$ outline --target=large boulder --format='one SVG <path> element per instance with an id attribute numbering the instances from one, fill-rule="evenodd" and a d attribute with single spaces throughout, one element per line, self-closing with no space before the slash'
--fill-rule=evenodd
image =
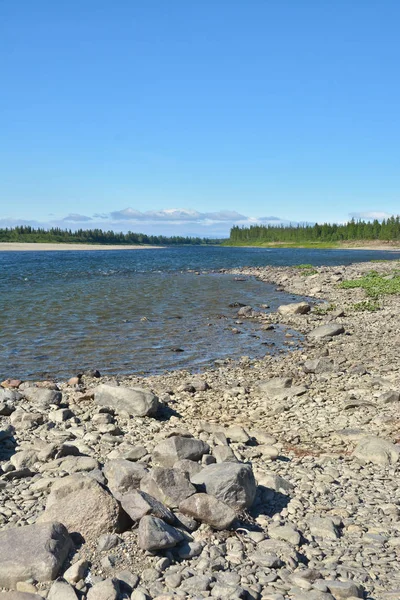
<path id="1" fill-rule="evenodd" d="M 242 463 L 226 462 L 221 463 L 211 464 L 206 467 L 199 473 L 192 478 L 192 482 L 202 490 L 214 496 L 229 506 L 237 512 L 252 505 L 256 495 L 256 483 L 251 465 Z"/>
<path id="2" fill-rule="evenodd" d="M 234 509 L 210 494 L 199 493 L 191 496 L 180 503 L 179 508 L 180 512 L 197 520 L 206 523 L 215 529 L 219 530 L 228 529 L 236 517 L 236 513 Z"/>
<path id="3" fill-rule="evenodd" d="M 353 456 L 360 460 L 362 462 L 375 464 L 385 466 L 396 463 L 398 461 L 400 452 L 400 446 L 397 446 L 389 441 L 373 436 L 368 436 L 361 439 L 353 452 Z"/>
<path id="4" fill-rule="evenodd" d="M 124 495 L 135 489 L 139 488 L 141 479 L 145 476 L 148 471 L 143 464 L 135 463 L 125 459 L 115 459 L 107 462 L 104 467 L 103 472 L 108 482 L 108 486 L 111 492 L 118 500 Z"/>
<path id="5" fill-rule="evenodd" d="M 144 516 L 150 514 L 165 521 L 165 522 L 173 524 L 175 520 L 174 514 L 157 499 L 142 491 L 138 490 L 133 490 L 130 492 L 123 495 L 120 499 L 121 505 L 123 509 L 133 521 L 139 521 Z"/>
<path id="6" fill-rule="evenodd" d="M 44 600 L 43 596 L 37 594 L 26 592 L 12 591 L 7 592 L 0 592 L 0 600 Z M 57 600 L 67 600 L 61 597 Z M 50 595 L 47 600 L 51 600 Z"/>
<path id="7" fill-rule="evenodd" d="M 34 428 L 44 423 L 44 417 L 42 413 L 36 412 L 27 412 L 18 408 L 16 411 L 11 414 L 10 421 L 11 425 L 17 430 L 26 430 Z"/>
<path id="8" fill-rule="evenodd" d="M 52 405 L 59 405 L 62 399 L 62 394 L 60 391 L 36 387 L 32 386 L 28 387 L 24 390 L 24 395 L 27 400 L 31 402 L 39 405 L 44 408 L 48 408 Z"/>
<path id="9" fill-rule="evenodd" d="M 169 525 L 162 520 L 152 516 L 144 516 L 139 523 L 138 538 L 139 545 L 143 550 L 154 551 L 173 547 L 185 538 L 180 531 Z"/>
<path id="10" fill-rule="evenodd" d="M 180 471 L 173 469 L 167 469 L 156 467 L 140 481 L 140 489 L 158 500 L 170 508 L 177 508 L 182 501 L 196 492 L 196 488 L 190 483 L 185 474 Z"/>
<path id="11" fill-rule="evenodd" d="M 154 449 L 152 455 L 153 463 L 158 464 L 164 467 L 173 467 L 176 462 L 182 459 L 188 459 L 193 461 L 197 461 L 201 459 L 203 455 L 208 453 L 210 449 L 208 445 L 203 441 L 188 437 L 178 436 L 174 436 L 160 442 Z"/>
<path id="12" fill-rule="evenodd" d="M 42 522 L 58 520 L 65 524 L 70 533 L 80 533 L 86 541 L 97 539 L 101 534 L 115 531 L 118 527 L 120 510 L 117 502 L 105 488 L 93 478 L 83 474 L 74 474 L 56 481 L 51 489 L 44 512 L 37 521 Z"/>
<path id="13" fill-rule="evenodd" d="M 14 588 L 18 582 L 26 581 L 31 579 L 41 582 L 55 580 L 72 546 L 71 539 L 65 526 L 59 522 L 48 522 L 4 530 L 0 532 L 0 587 Z"/>
<path id="14" fill-rule="evenodd" d="M 313 330 L 308 334 L 310 338 L 321 339 L 333 337 L 344 333 L 344 327 L 340 324 L 327 324 L 320 326 Z"/>
<path id="15" fill-rule="evenodd" d="M 100 406 L 105 406 L 113 408 L 118 413 L 126 413 L 131 416 L 154 416 L 158 409 L 159 404 L 157 396 L 148 390 L 138 387 L 130 388 L 102 384 L 95 389 L 94 396 L 95 402 Z"/>
<path id="16" fill-rule="evenodd" d="M 291 315 L 298 315 L 307 314 L 311 309 L 311 305 L 306 302 L 302 302 L 298 303 L 293 303 L 279 306 L 277 312 L 282 315 L 286 316 Z"/>
<path id="17" fill-rule="evenodd" d="M 87 595 L 87 600 L 117 600 L 120 595 L 120 588 L 118 580 L 109 578 L 95 584 L 89 591 Z"/>

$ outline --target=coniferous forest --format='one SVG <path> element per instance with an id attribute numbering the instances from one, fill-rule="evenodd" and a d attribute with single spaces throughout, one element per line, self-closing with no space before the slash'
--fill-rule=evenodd
<path id="1" fill-rule="evenodd" d="M 108 231 L 104 231 L 100 229 L 87 230 L 81 229 L 75 231 L 58 228 L 45 229 L 28 226 L 17 226 L 19 227 L 0 229 L 0 242 L 19 242 L 42 243 L 72 243 L 118 245 L 194 245 L 215 244 L 219 241 L 205 238 L 176 236 L 171 237 L 160 235 L 149 235 L 131 232 L 123 233 Z"/>
<path id="2" fill-rule="evenodd" d="M 229 243 L 233 244 L 282 243 L 290 243 L 295 244 L 319 242 L 333 243 L 344 241 L 363 240 L 400 241 L 400 215 L 380 221 L 376 220 L 372 221 L 352 220 L 345 224 L 311 224 L 281 225 L 253 225 L 249 227 L 234 226 L 230 232 Z"/>

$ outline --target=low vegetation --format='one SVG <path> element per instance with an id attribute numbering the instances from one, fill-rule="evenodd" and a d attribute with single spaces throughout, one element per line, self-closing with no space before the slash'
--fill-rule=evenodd
<path id="1" fill-rule="evenodd" d="M 374 298 L 378 298 L 381 296 L 391 294 L 400 294 L 400 270 L 394 270 L 390 275 L 381 275 L 376 271 L 372 270 L 359 279 L 345 281 L 340 284 L 340 287 L 345 289 L 358 288 L 364 289 L 368 297 Z"/>

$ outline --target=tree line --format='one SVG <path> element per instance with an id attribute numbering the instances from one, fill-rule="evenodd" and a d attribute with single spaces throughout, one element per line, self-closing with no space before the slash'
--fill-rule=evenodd
<path id="1" fill-rule="evenodd" d="M 400 216 L 392 217 L 382 220 L 365 221 L 353 219 L 345 224 L 331 224 L 327 223 L 310 225 L 311 224 L 281 225 L 252 225 L 248 227 L 235 226 L 231 228 L 229 241 L 233 243 L 241 242 L 290 242 L 294 243 L 305 242 L 335 242 L 353 240 L 376 240 L 389 241 L 400 240 Z"/>
<path id="2" fill-rule="evenodd" d="M 0 242 L 18 242 L 41 243 L 72 243 L 93 244 L 116 245 L 194 245 L 215 244 L 219 241 L 205 238 L 195 237 L 152 235 L 131 232 L 123 233 L 111 231 L 104 231 L 100 229 L 80 229 L 75 231 L 58 228 L 45 229 L 41 228 L 34 228 L 30 226 L 19 226 L 12 228 L 6 228 L 0 229 Z"/>

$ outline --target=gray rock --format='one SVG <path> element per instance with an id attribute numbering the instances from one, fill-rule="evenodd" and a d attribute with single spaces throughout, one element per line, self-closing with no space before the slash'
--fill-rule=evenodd
<path id="1" fill-rule="evenodd" d="M 350 598 L 363 598 L 363 591 L 361 587 L 357 585 L 352 581 L 344 581 L 346 582 L 338 581 L 326 580 L 324 582 L 329 590 L 336 600 L 340 600 Z"/>
<path id="2" fill-rule="evenodd" d="M 170 508 L 177 508 L 182 501 L 196 492 L 196 488 L 189 482 L 184 473 L 173 469 L 165 469 L 156 467 L 140 481 L 140 489 L 158 500 Z"/>
<path id="3" fill-rule="evenodd" d="M 277 492 L 288 494 L 292 492 L 294 488 L 293 484 L 288 481 L 279 475 L 271 471 L 262 473 L 257 473 L 257 478 L 258 484 L 268 488 L 272 489 Z"/>
<path id="4" fill-rule="evenodd" d="M 117 413 L 124 412 L 131 416 L 154 416 L 157 412 L 159 404 L 157 396 L 148 390 L 139 387 L 131 388 L 102 384 L 95 389 L 94 398 L 95 402 L 99 405 L 114 408 Z"/>
<path id="5" fill-rule="evenodd" d="M 303 366 L 305 373 L 313 373 L 318 374 L 331 372 L 335 370 L 335 365 L 333 360 L 326 357 L 321 357 L 314 359 L 306 360 Z"/>
<path id="6" fill-rule="evenodd" d="M 133 521 L 138 521 L 145 515 L 151 515 L 161 519 L 170 524 L 174 523 L 175 519 L 174 514 L 159 501 L 150 495 L 140 490 L 134 490 L 124 495 L 119 499 L 123 508 Z"/>
<path id="7" fill-rule="evenodd" d="M 201 459 L 203 455 L 208 453 L 210 449 L 208 445 L 201 440 L 179 436 L 174 436 L 160 442 L 154 449 L 152 455 L 153 463 L 158 464 L 166 468 L 171 467 L 179 460 L 184 459 L 188 459 L 193 461 L 197 461 Z"/>
<path id="8" fill-rule="evenodd" d="M 119 594 L 119 585 L 118 580 L 110 578 L 95 584 L 89 591 L 87 595 L 87 600 L 118 600 Z"/>
<path id="9" fill-rule="evenodd" d="M 191 496 L 180 503 L 179 508 L 180 512 L 202 522 L 206 523 L 216 529 L 221 530 L 229 528 L 236 517 L 236 512 L 229 506 L 212 495 L 200 493 Z"/>
<path id="10" fill-rule="evenodd" d="M 27 400 L 31 402 L 39 405 L 44 408 L 48 408 L 52 405 L 60 405 L 62 398 L 62 394 L 60 391 L 47 389 L 48 388 L 40 388 L 32 386 L 24 389 L 24 395 Z"/>
<path id="11" fill-rule="evenodd" d="M 360 440 L 360 441 L 354 450 L 352 455 L 362 462 L 376 464 L 384 466 L 396 463 L 399 459 L 400 447 L 386 440 L 373 436 L 369 436 Z"/>
<path id="12" fill-rule="evenodd" d="M 141 479 L 148 473 L 148 469 L 141 463 L 134 463 L 125 459 L 116 459 L 107 462 L 104 467 L 103 472 L 108 481 L 108 486 L 115 498 L 119 499 L 124 495 L 133 490 L 139 488 Z"/>
<path id="13" fill-rule="evenodd" d="M 23 398 L 22 394 L 15 390 L 9 389 L 5 389 L 0 386 L 0 403 L 7 402 L 15 403 L 19 401 Z"/>
<path id="14" fill-rule="evenodd" d="M 268 534 L 271 539 L 276 539 L 286 541 L 293 545 L 298 546 L 301 540 L 301 536 L 299 532 L 295 528 L 290 525 L 285 525 L 281 526 L 273 526 L 268 528 Z"/>
<path id="15" fill-rule="evenodd" d="M 32 579 L 41 582 L 50 581 L 55 579 L 70 550 L 72 543 L 65 526 L 58 522 L 36 524 L 0 531 L 0 587 L 14 588 L 17 582 Z"/>
<path id="16" fill-rule="evenodd" d="M 326 324 L 320 326 L 313 330 L 308 334 L 310 338 L 320 339 L 337 336 L 338 335 L 343 334 L 345 330 L 343 326 L 339 324 Z"/>
<path id="17" fill-rule="evenodd" d="M 17 430 L 27 430 L 38 426 L 44 423 L 44 417 L 42 413 L 36 412 L 27 412 L 23 410 L 18 409 L 11 415 L 10 420 L 11 425 Z"/>
<path id="18" fill-rule="evenodd" d="M 120 540 L 119 536 L 115 534 L 104 534 L 99 537 L 96 550 L 99 552 L 107 551 L 115 547 L 119 544 Z"/>
<path id="19" fill-rule="evenodd" d="M 173 468 L 182 472 L 182 473 L 186 473 L 189 479 L 202 470 L 203 467 L 198 463 L 188 459 L 182 459 L 173 464 Z M 209 457 L 211 455 L 205 455 L 205 457 Z"/>
<path id="20" fill-rule="evenodd" d="M 385 392 L 379 396 L 379 401 L 380 401 L 386 404 L 387 403 L 396 402 L 400 401 L 400 392 L 392 390 Z"/>
<path id="21" fill-rule="evenodd" d="M 63 578 L 70 584 L 75 584 L 85 577 L 89 566 L 89 562 L 84 559 L 80 559 L 72 564 L 64 573 Z"/>
<path id="22" fill-rule="evenodd" d="M 75 592 L 73 587 L 64 581 L 56 581 L 52 586 L 47 597 L 47 600 L 77 600 L 77 596 Z"/>
<path id="23" fill-rule="evenodd" d="M 227 462 L 238 462 L 238 460 L 233 451 L 229 446 L 217 446 L 213 448 L 213 455 L 218 463 Z"/>
<path id="24" fill-rule="evenodd" d="M 251 465 L 242 463 L 226 462 L 207 466 L 198 474 L 192 480 L 195 485 L 205 489 L 207 494 L 211 494 L 235 510 L 238 511 L 251 506 L 255 498 L 256 492 L 256 484 Z"/>
<path id="25" fill-rule="evenodd" d="M 237 425 L 230 427 L 224 431 L 227 438 L 232 442 L 243 443 L 245 444 L 250 441 L 250 437 L 243 427 Z"/>
<path id="26" fill-rule="evenodd" d="M 16 470 L 28 468 L 32 468 L 38 460 L 38 456 L 36 450 L 23 450 L 13 455 L 10 459 L 11 464 L 15 467 Z"/>
<path id="27" fill-rule="evenodd" d="M 271 399 L 284 395 L 289 395 L 289 389 L 292 384 L 292 379 L 283 377 L 277 377 L 264 381 L 260 382 L 257 387 L 258 391 L 267 395 Z"/>
<path id="28" fill-rule="evenodd" d="M 277 312 L 283 315 L 301 315 L 309 313 L 311 309 L 311 305 L 306 302 L 302 302 L 298 303 L 293 303 L 285 305 L 278 306 Z"/>
<path id="29" fill-rule="evenodd" d="M 337 528 L 333 520 L 329 517 L 323 517 L 315 516 L 309 518 L 308 521 L 311 533 L 315 537 L 319 537 L 324 539 L 335 540 L 339 537 L 339 533 Z"/>
<path id="30" fill-rule="evenodd" d="M 139 524 L 139 534 L 138 541 L 139 545 L 143 550 L 154 551 L 173 547 L 178 543 L 184 539 L 184 537 L 182 533 L 162 520 L 152 516 L 146 515 L 141 520 Z"/>
<path id="31" fill-rule="evenodd" d="M 57 520 L 63 522 L 71 533 L 80 533 L 86 541 L 98 538 L 101 534 L 115 531 L 119 523 L 119 505 L 109 492 L 94 479 L 82 474 L 74 474 L 56 481 L 53 485 L 47 500 L 45 512 L 39 517 L 38 522 L 44 522 Z"/>

